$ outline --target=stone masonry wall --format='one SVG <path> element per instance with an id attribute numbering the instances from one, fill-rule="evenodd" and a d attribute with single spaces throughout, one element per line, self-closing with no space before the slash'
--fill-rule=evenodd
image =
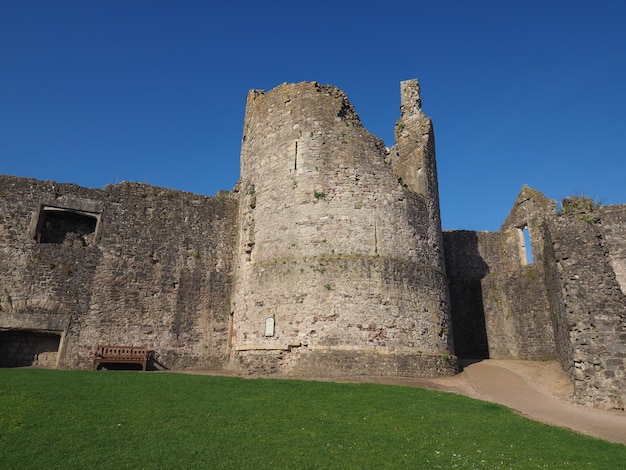
<path id="1" fill-rule="evenodd" d="M 624 213 L 618 209 L 607 208 L 606 223 L 603 219 L 604 210 L 599 210 L 600 218 L 574 215 L 556 217 L 546 225 L 546 277 L 552 317 L 554 322 L 558 355 L 564 367 L 574 381 L 575 396 L 580 402 L 603 408 L 614 408 L 623 409 L 626 403 L 626 300 L 613 267 L 616 260 L 623 260 L 623 242 L 618 241 L 623 234 L 620 224 Z"/>
<path id="2" fill-rule="evenodd" d="M 609 259 L 617 280 L 621 288 L 622 292 L 626 294 L 626 205 L 612 205 L 614 206 L 599 207 L 598 210 L 600 221 L 604 236 L 604 241 L 609 250 Z"/>
<path id="3" fill-rule="evenodd" d="M 71 368 L 89 368 L 92 351 L 97 343 L 121 345 L 146 345 L 154 351 L 157 366 L 170 368 L 207 367 L 224 364 L 227 354 L 229 320 L 228 299 L 230 294 L 232 258 L 237 200 L 226 192 L 211 198 L 133 183 L 124 183 L 99 190 L 0 175 L 0 330 L 8 330 L 55 333 L 61 337 L 56 366 Z M 97 221 L 95 233 L 83 234 L 82 218 L 86 215 Z M 46 238 L 46 231 L 52 232 L 55 242 L 39 243 Z M 77 217 L 78 221 L 73 233 L 71 225 Z"/>
<path id="4" fill-rule="evenodd" d="M 544 284 L 542 223 L 554 210 L 554 204 L 537 191 L 525 186 L 521 190 L 511 212 L 498 233 L 456 231 L 444 233 L 446 264 L 450 287 L 456 354 L 462 358 L 533 359 L 550 358 L 555 356 L 554 338 L 549 313 L 548 301 Z M 522 230 L 525 226 L 530 232 L 534 262 L 527 265 Z"/>
<path id="5" fill-rule="evenodd" d="M 552 325 L 550 321 L 542 267 L 535 265 L 527 265 L 514 272 L 492 273 L 482 281 L 483 298 L 485 306 L 485 318 L 489 341 L 489 357 L 495 359 L 507 359 L 544 360 L 556 358 Z"/>
<path id="6" fill-rule="evenodd" d="M 328 367 L 322 370 L 305 357 L 315 351 L 324 351 L 331 364 L 332 351 L 377 351 L 412 356 L 417 362 L 422 354 L 452 355 L 448 295 L 437 226 L 430 216 L 428 198 L 409 189 L 394 172 L 381 141 L 367 132 L 344 94 L 338 89 L 313 83 L 284 84 L 267 93 L 252 91 L 248 97 L 241 157 L 241 177 L 240 232 L 236 288 L 233 298 L 234 347 L 237 352 L 235 365 L 247 370 L 306 370 L 310 374 L 329 373 Z M 276 325 L 272 334 L 266 334 L 265 325 L 269 321 Z M 351 374 L 364 374 L 355 361 Z M 405 368 L 400 374 L 411 374 L 418 369 Z M 289 351 L 269 354 L 258 351 Z"/>
<path id="7" fill-rule="evenodd" d="M 554 358 L 556 353 L 552 324 L 549 313 L 549 305 L 544 281 L 543 250 L 544 241 L 542 227 L 545 219 L 554 216 L 554 202 L 528 186 L 523 186 L 508 217 L 504 222 L 499 234 L 496 246 L 492 246 L 491 252 L 497 253 L 498 263 L 490 263 L 490 272 L 482 281 L 483 298 L 485 309 L 485 318 L 489 340 L 489 357 L 497 359 L 522 359 L 533 360 Z M 522 230 L 528 230 L 531 246 L 526 248 Z M 528 258 L 526 249 L 532 248 L 532 260 Z"/>
<path id="8" fill-rule="evenodd" d="M 443 236 L 445 257 L 451 304 L 452 327 L 454 338 L 455 354 L 462 359 L 481 359 L 489 357 L 489 346 L 486 328 L 481 281 L 489 273 L 489 264 L 485 259 L 486 255 L 484 248 L 495 245 L 487 240 L 499 238 L 497 233 L 466 231 L 444 231 Z"/>
<path id="9" fill-rule="evenodd" d="M 426 197 L 428 216 L 430 221 L 428 237 L 438 265 L 445 265 L 441 224 L 437 168 L 433 125 L 431 119 L 423 113 L 420 93 L 420 87 L 417 79 L 400 82 L 401 102 L 401 117 L 397 122 L 394 129 L 395 143 L 389 151 L 389 159 L 392 164 L 394 173 L 399 177 L 402 184 L 411 190 Z"/>

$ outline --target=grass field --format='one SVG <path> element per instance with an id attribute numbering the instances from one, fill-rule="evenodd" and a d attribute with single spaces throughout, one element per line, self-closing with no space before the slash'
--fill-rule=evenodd
<path id="1" fill-rule="evenodd" d="M 116 469 L 120 468 L 171 469 L 306 469 L 311 468 L 336 469 L 527 468 L 611 469 L 626 468 L 626 446 L 605 442 L 525 419 L 501 406 L 445 393 L 408 387 L 374 384 L 352 384 L 201 376 L 167 373 L 148 373 L 121 371 L 63 371 L 28 369 L 0 369 L 0 469 Z"/>

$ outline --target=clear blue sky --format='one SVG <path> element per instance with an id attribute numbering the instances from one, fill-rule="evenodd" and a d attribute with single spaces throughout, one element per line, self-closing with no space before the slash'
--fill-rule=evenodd
<path id="1" fill-rule="evenodd" d="M 0 173 L 98 187 L 123 181 L 135 181 L 208 195 L 233 187 L 239 176 L 239 154 L 246 95 L 249 89 L 270 89 L 284 82 L 316 81 L 337 86 L 348 94 L 366 128 L 392 146 L 394 124 L 399 115 L 399 81 L 418 77 L 422 87 L 423 108 L 435 124 L 443 227 L 447 229 L 498 230 L 524 183 L 557 200 L 577 192 L 604 199 L 606 204 L 626 203 L 626 2 L 622 1 L 366 1 L 210 1 L 138 0 L 126 1 L 0 1 Z"/>

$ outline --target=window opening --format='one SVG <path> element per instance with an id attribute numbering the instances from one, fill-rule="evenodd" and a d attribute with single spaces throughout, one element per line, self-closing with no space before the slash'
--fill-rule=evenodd
<path id="1" fill-rule="evenodd" d="M 294 171 L 297 171 L 297 167 L 298 149 L 298 143 L 296 140 L 295 144 L 294 167 Z"/>
<path id="2" fill-rule="evenodd" d="M 40 243 L 63 244 L 67 243 L 72 244 L 77 241 L 83 246 L 93 245 L 95 241 L 95 235 L 98 219 L 95 215 L 83 212 L 75 211 L 45 206 L 40 212 L 35 238 Z"/>
<path id="3" fill-rule="evenodd" d="M 535 261 L 533 256 L 531 239 L 529 230 L 527 226 L 520 227 L 522 233 L 523 247 L 524 258 L 525 262 L 524 264 L 531 264 Z"/>

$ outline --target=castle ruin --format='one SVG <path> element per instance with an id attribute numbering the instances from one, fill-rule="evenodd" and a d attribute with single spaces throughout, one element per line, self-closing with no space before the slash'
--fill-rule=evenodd
<path id="1" fill-rule="evenodd" d="M 223 369 L 264 375 L 281 374 L 315 377 L 382 376 L 434 377 L 459 372 L 459 361 L 489 358 L 558 359 L 573 381 L 577 401 L 599 407 L 623 409 L 626 402 L 626 205 L 603 207 L 584 197 L 566 198 L 560 208 L 536 190 L 524 186 L 500 232 L 441 231 L 433 127 L 422 109 L 417 80 L 401 82 L 401 115 L 395 127 L 395 145 L 387 150 L 381 140 L 367 132 L 345 94 L 337 88 L 316 83 L 284 84 L 268 92 L 253 90 L 248 94 L 241 150 L 241 177 L 234 190 L 207 197 L 136 183 L 123 183 L 99 189 L 0 175 L 0 366 L 89 368 L 95 344 L 145 345 L 153 352 L 152 367 L 172 369 Z"/>

